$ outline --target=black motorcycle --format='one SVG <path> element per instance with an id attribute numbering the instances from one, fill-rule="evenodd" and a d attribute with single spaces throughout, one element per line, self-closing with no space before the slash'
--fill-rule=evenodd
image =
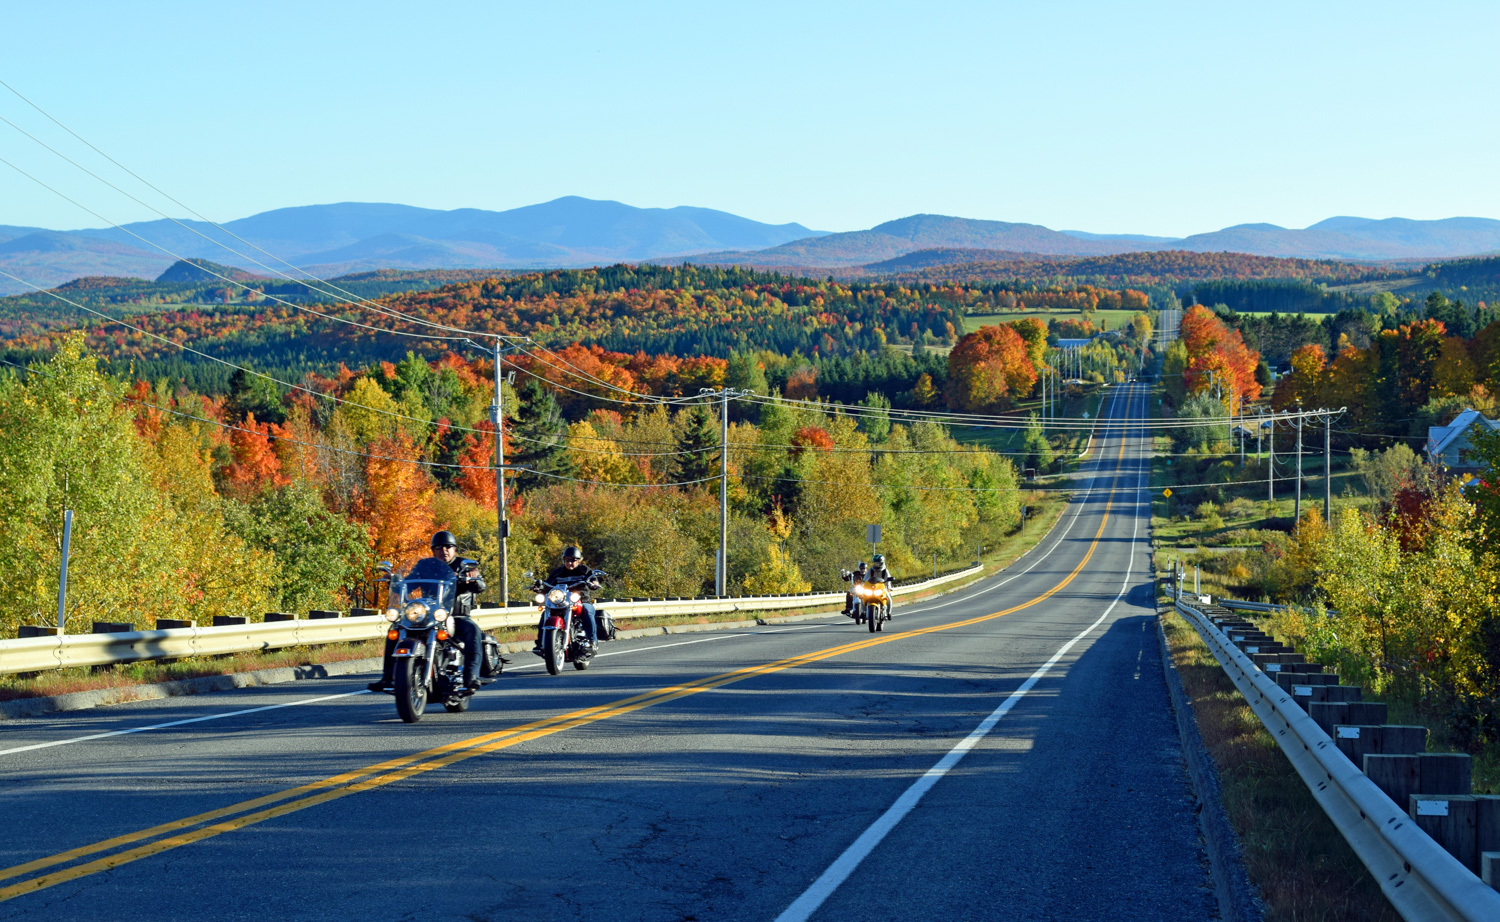
<path id="1" fill-rule="evenodd" d="M 449 712 L 458 713 L 468 709 L 472 695 L 463 681 L 464 646 L 453 633 L 453 611 L 457 603 L 457 577 L 449 566 L 437 558 L 424 558 L 403 578 L 390 578 L 390 599 L 384 616 L 393 623 L 388 636 L 396 642 L 393 652 L 393 677 L 397 711 L 403 721 L 410 723 L 420 720 L 430 699 L 441 701 Z M 499 675 L 503 665 L 497 640 L 485 633 L 481 638 L 484 648 L 480 675 L 486 679 Z"/>
<path id="2" fill-rule="evenodd" d="M 539 629 L 539 651 L 550 675 L 558 675 L 565 663 L 572 663 L 576 670 L 586 670 L 595 654 L 588 644 L 584 625 L 582 597 L 573 587 L 584 583 L 590 590 L 599 588 L 600 581 L 608 575 L 603 570 L 588 570 L 575 579 L 554 584 L 534 577 L 532 573 L 526 573 L 534 578 L 533 589 L 541 614 Z M 597 634 L 600 641 L 613 639 L 614 630 L 606 612 L 596 608 L 595 615 Z"/>

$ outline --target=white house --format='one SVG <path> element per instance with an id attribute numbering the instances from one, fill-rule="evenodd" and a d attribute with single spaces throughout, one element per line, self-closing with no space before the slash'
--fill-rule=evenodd
<path id="1" fill-rule="evenodd" d="M 1486 426 L 1491 430 L 1500 430 L 1500 421 L 1488 419 L 1473 408 L 1462 410 L 1447 426 L 1430 426 L 1426 449 L 1430 461 L 1455 470 L 1477 470 L 1477 463 L 1469 458 L 1469 452 L 1472 447 L 1470 436 L 1476 425 Z"/>

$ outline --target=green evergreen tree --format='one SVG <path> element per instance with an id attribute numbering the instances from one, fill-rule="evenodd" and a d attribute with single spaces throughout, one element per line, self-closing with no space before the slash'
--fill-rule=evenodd
<path id="1" fill-rule="evenodd" d="M 873 412 L 859 419 L 859 426 L 868 436 L 872 443 L 884 443 L 890 434 L 891 428 L 889 413 L 891 402 L 883 394 L 871 391 L 859 402 L 859 406 L 870 408 Z"/>
<path id="2" fill-rule="evenodd" d="M 231 419 L 237 422 L 253 413 L 258 422 L 281 423 L 285 421 L 285 412 L 279 387 L 275 382 L 251 373 L 242 368 L 235 371 L 230 379 L 230 389 L 227 411 Z"/>
<path id="3" fill-rule="evenodd" d="M 676 479 L 682 482 L 701 480 L 716 476 L 719 472 L 719 452 L 711 450 L 719 445 L 718 421 L 705 405 L 697 405 L 687 412 L 685 424 L 676 441 L 676 450 L 681 453 L 676 458 Z"/>
<path id="4" fill-rule="evenodd" d="M 1030 414 L 1023 447 L 1026 454 L 1024 463 L 1027 468 L 1033 468 L 1040 475 L 1048 472 L 1053 465 L 1054 455 L 1050 442 L 1043 432 L 1036 415 Z"/>
<path id="5" fill-rule="evenodd" d="M 510 452 L 507 463 L 525 466 L 531 470 L 516 473 L 516 487 L 525 490 L 555 482 L 558 476 L 572 476 L 574 467 L 565 443 L 567 425 L 555 396 L 534 378 L 519 390 L 515 411 L 510 416 Z"/>

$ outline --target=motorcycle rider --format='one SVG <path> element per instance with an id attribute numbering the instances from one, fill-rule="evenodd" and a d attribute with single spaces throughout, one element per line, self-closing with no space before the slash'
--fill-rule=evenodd
<path id="1" fill-rule="evenodd" d="M 885 585 L 888 598 L 893 599 L 893 578 L 886 566 L 886 560 L 884 554 L 876 554 L 872 559 L 872 564 L 869 570 L 866 581 L 870 583 L 881 583 Z"/>
<path id="2" fill-rule="evenodd" d="M 561 564 L 551 570 L 546 579 L 550 584 L 579 594 L 585 635 L 590 651 L 597 649 L 597 628 L 594 602 L 590 591 L 600 587 L 591 577 L 592 569 L 584 566 L 581 551 L 577 546 L 571 545 L 564 549 Z M 537 641 L 533 653 L 543 654 L 540 622 Z"/>
<path id="3" fill-rule="evenodd" d="M 853 591 L 853 585 L 868 581 L 868 566 L 862 559 L 854 571 L 843 571 L 842 576 L 843 580 L 850 583 L 850 589 L 846 593 L 845 607 L 842 614 L 851 615 L 855 609 L 855 597 Z"/>
<path id="4" fill-rule="evenodd" d="M 466 689 L 472 692 L 480 687 L 479 674 L 483 657 L 482 632 L 477 624 L 470 616 L 478 593 L 487 588 L 476 561 L 457 556 L 457 540 L 450 531 L 440 530 L 433 535 L 431 541 L 431 556 L 444 561 L 458 577 L 450 627 L 455 637 L 464 644 L 464 681 Z M 394 687 L 392 653 L 396 642 L 388 639 L 384 651 L 382 679 L 367 685 L 371 691 L 387 691 Z"/>

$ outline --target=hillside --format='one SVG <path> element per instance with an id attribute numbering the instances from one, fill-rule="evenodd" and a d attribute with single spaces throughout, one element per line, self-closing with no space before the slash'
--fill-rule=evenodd
<path id="1" fill-rule="evenodd" d="M 703 207 L 638 208 L 617 202 L 567 197 L 501 212 L 469 208 L 445 211 L 393 204 L 349 203 L 283 208 L 224 223 L 226 231 L 280 258 L 325 276 L 383 269 L 478 269 L 602 265 L 701 252 L 767 248 L 820 233 L 795 223 L 772 225 Z M 205 222 L 157 220 L 104 229 L 49 231 L 18 227 L 0 227 L 0 268 L 40 285 L 53 286 L 83 275 L 156 276 L 179 258 L 205 259 L 262 274 L 287 267 Z M 0 277 L 0 295 L 26 291 L 25 286 Z M 138 236 L 170 252 L 164 254 Z"/>
<path id="2" fill-rule="evenodd" d="M 1085 240 L 1036 225 L 923 214 L 891 221 L 863 231 L 830 234 L 751 252 L 709 254 L 692 259 L 697 264 L 733 264 L 763 267 L 792 265 L 834 267 L 850 267 L 896 258 L 919 250 L 949 248 L 1065 255 L 1102 254 L 1142 248 L 1137 243 Z"/>
<path id="3" fill-rule="evenodd" d="M 885 277 L 913 282 L 995 282 L 1044 283 L 1068 281 L 1077 283 L 1180 287 L 1186 283 L 1224 279 L 1249 280 L 1303 280 L 1333 285 L 1412 276 L 1413 267 L 1380 265 L 1375 266 L 1328 260 L 1311 260 L 1256 256 L 1239 253 L 1202 253 L 1177 250 L 1156 251 L 1089 257 L 1062 257 L 1033 254 L 1013 254 L 982 250 L 937 249 L 920 251 L 860 267 L 860 277 Z"/>

